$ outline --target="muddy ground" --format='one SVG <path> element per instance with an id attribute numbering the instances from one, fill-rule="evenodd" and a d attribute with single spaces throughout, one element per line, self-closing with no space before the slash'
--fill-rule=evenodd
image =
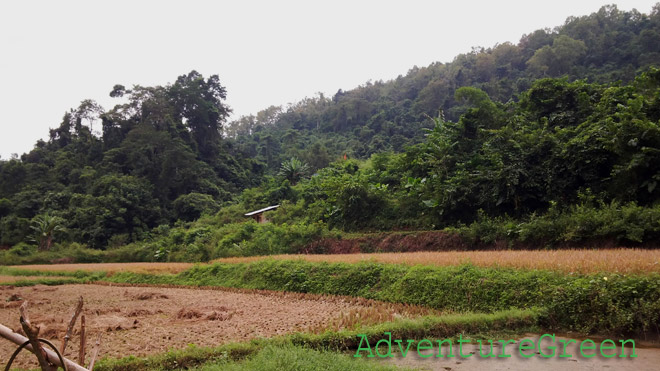
<path id="1" fill-rule="evenodd" d="M 636 358 L 630 357 L 633 353 L 629 342 L 622 351 L 619 341 L 624 339 L 614 339 L 616 348 L 603 350 L 603 354 L 614 357 L 606 358 L 600 354 L 600 345 L 604 338 L 591 337 L 596 346 L 595 350 L 583 349 L 588 358 L 581 355 L 579 346 L 584 339 L 573 339 L 557 335 L 551 343 L 547 337 L 542 342 L 541 351 L 547 355 L 552 355 L 554 350 L 555 356 L 547 358 L 541 356 L 538 349 L 520 351 L 518 347 L 522 339 L 529 339 L 538 345 L 540 335 L 529 334 L 527 336 L 507 344 L 503 352 L 502 343 L 495 339 L 492 354 L 497 357 L 481 357 L 490 354 L 490 344 L 485 340 L 482 348 L 472 342 L 464 344 L 460 350 L 463 356 L 459 353 L 458 344 L 453 344 L 453 357 L 448 357 L 448 347 L 444 345 L 440 353 L 445 357 L 438 357 L 439 350 L 435 339 L 431 339 L 434 343 L 434 349 L 420 351 L 424 357 L 418 355 L 415 347 L 411 348 L 404 358 L 400 352 L 393 352 L 392 358 L 371 358 L 376 362 L 383 362 L 418 370 L 433 371 L 463 371 L 486 370 L 501 371 L 508 370 L 531 371 L 547 371 L 560 370 L 564 371 L 615 370 L 655 371 L 660 369 L 660 348 L 656 342 L 647 342 L 636 340 L 635 351 Z M 562 341 L 568 343 L 564 351 Z M 509 359 L 499 356 L 510 355 Z M 366 357 L 366 351 L 361 353 Z M 613 346 L 610 342 L 606 346 Z M 386 353 L 384 348 L 382 354 Z"/>
<path id="2" fill-rule="evenodd" d="M 270 337 L 320 326 L 351 310 L 359 309 L 360 305 L 340 297 L 324 297 L 300 294 L 270 293 L 250 293 L 174 288 L 138 287 L 125 287 L 98 285 L 63 285 L 51 287 L 46 286 L 3 288 L 0 292 L 0 322 L 16 331 L 20 328 L 18 307 L 23 300 L 28 300 L 28 310 L 32 323 L 41 326 L 41 336 L 53 341 L 58 347 L 79 296 L 84 296 L 84 312 L 86 319 L 89 354 L 98 333 L 102 333 L 100 356 L 119 357 L 131 355 L 140 356 L 162 352 L 174 348 L 183 348 L 190 344 L 213 346 L 232 341 L 242 341 L 259 337 Z M 0 338 L 0 365 L 4 365 L 16 346 Z M 71 340 L 65 354 L 68 358 L 77 353 L 79 340 L 77 323 L 75 336 Z M 28 361 L 34 367 L 32 356 L 25 354 L 14 365 L 24 367 Z"/>

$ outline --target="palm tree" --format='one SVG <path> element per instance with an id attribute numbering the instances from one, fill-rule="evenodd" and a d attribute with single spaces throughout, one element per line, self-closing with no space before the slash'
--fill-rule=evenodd
<path id="1" fill-rule="evenodd" d="M 290 158 L 292 159 L 282 162 L 280 170 L 279 175 L 290 181 L 291 185 L 295 185 L 300 179 L 306 175 L 309 170 L 309 166 L 307 164 L 295 157 Z"/>
<path id="2" fill-rule="evenodd" d="M 52 245 L 55 232 L 63 231 L 62 220 L 60 217 L 53 216 L 46 212 L 45 214 L 34 217 L 30 228 L 34 230 L 33 242 L 34 241 L 38 242 L 38 246 L 40 250 L 49 250 Z"/>

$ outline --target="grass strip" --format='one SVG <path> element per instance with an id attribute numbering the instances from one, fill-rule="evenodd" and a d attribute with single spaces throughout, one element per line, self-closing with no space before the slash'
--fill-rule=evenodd
<path id="1" fill-rule="evenodd" d="M 349 355 L 328 351 L 318 350 L 292 345 L 267 345 L 253 356 L 243 361 L 219 361 L 212 363 L 207 363 L 197 368 L 191 369 L 197 371 L 252 371 L 309 370 L 342 371 L 348 370 L 361 371 L 394 371 L 403 369 L 395 366 L 371 362 L 364 359 L 354 358 Z"/>
<path id="2" fill-rule="evenodd" d="M 268 339 L 259 339 L 243 343 L 231 343 L 215 347 L 206 347 L 190 346 L 186 348 L 146 357 L 131 356 L 119 359 L 103 359 L 95 366 L 95 370 L 106 371 L 117 371 L 166 370 L 185 369 L 205 364 L 211 365 L 238 362 L 257 356 L 265 347 L 301 347 L 318 351 L 349 351 L 357 349 L 360 338 L 357 334 L 366 334 L 373 347 L 385 332 L 391 332 L 393 338 L 407 339 L 438 338 L 452 338 L 460 334 L 468 335 L 475 339 L 492 338 L 494 334 L 511 333 L 520 334 L 535 330 L 537 321 L 542 310 L 533 310 L 513 310 L 487 314 L 475 314 L 453 315 L 401 320 L 350 330 L 317 334 L 299 333 Z"/>
<path id="3" fill-rule="evenodd" d="M 95 271 L 97 272 L 78 270 L 74 271 L 56 270 L 51 271 L 27 269 L 11 267 L 0 266 L 0 275 L 13 276 L 57 276 L 81 278 L 89 278 L 93 280 L 97 280 L 106 276 L 106 273 L 102 271 Z"/>
<path id="4" fill-rule="evenodd" d="M 122 272 L 103 279 L 115 283 L 201 286 L 211 286 L 353 296 L 386 301 L 419 305 L 456 312 L 478 312 L 487 313 L 518 308 L 522 309 L 534 307 L 546 308 L 546 314 L 539 323 L 549 329 L 577 331 L 583 333 L 603 333 L 619 335 L 632 335 L 656 334 L 660 328 L 660 275 L 588 274 L 566 274 L 558 272 L 509 268 L 479 267 L 471 265 L 449 266 L 411 266 L 365 262 L 355 264 L 277 260 L 270 259 L 248 263 L 197 266 L 178 274 L 155 275 Z"/>
<path id="5" fill-rule="evenodd" d="M 81 284 L 95 282 L 87 278 L 62 278 L 60 279 L 42 279 L 24 280 L 20 280 L 12 282 L 6 282 L 0 283 L 0 286 L 25 287 L 40 285 L 54 286 L 58 285 L 75 284 Z"/>

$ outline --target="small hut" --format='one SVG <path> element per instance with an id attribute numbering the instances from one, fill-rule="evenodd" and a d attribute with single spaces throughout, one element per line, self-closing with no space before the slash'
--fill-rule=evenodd
<path id="1" fill-rule="evenodd" d="M 270 210 L 272 210 L 277 208 L 281 205 L 275 205 L 273 206 L 269 206 L 265 208 L 244 214 L 246 216 L 251 217 L 258 223 L 264 223 L 268 221 L 265 216 L 264 213 Z"/>

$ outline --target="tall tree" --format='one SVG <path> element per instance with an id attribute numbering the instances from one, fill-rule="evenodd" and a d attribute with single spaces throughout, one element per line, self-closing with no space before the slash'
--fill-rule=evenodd
<path id="1" fill-rule="evenodd" d="M 197 71 L 193 71 L 188 74 L 179 77 L 169 90 L 169 94 L 172 98 L 177 112 L 191 131 L 194 139 L 203 157 L 208 158 L 217 153 L 219 140 L 221 136 L 222 126 L 232 110 L 222 102 L 226 97 L 226 90 L 220 83 L 218 75 L 213 75 L 205 80 Z"/>

